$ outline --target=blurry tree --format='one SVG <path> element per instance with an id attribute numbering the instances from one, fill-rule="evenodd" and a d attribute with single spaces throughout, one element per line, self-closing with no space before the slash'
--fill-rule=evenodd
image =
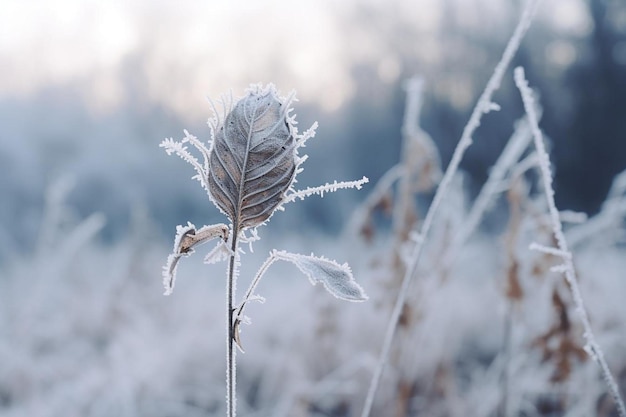
<path id="1" fill-rule="evenodd" d="M 557 155 L 560 162 L 557 184 L 561 190 L 563 202 L 574 209 L 596 212 L 604 199 L 614 176 L 626 168 L 626 3 L 622 1 L 608 0 L 589 0 L 588 4 L 590 15 L 593 21 L 593 30 L 586 41 L 579 60 L 567 73 L 565 81 L 572 94 L 574 111 L 571 119 L 563 127 L 566 133 L 563 147 Z"/>

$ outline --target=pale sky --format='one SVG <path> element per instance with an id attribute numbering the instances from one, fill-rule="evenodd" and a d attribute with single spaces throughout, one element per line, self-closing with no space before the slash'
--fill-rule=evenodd
<path id="1" fill-rule="evenodd" d="M 99 1 L 71 0 L 54 1 L 4 0 L 0 6 L 0 61 L 4 62 L 0 71 L 0 94 L 26 96 L 37 91 L 45 85 L 78 82 L 100 107 L 114 106 L 125 98 L 119 72 L 126 59 L 133 54 L 141 54 L 143 59 L 136 62 L 142 66 L 134 69 L 143 77 L 152 100 L 163 102 L 179 111 L 193 111 L 190 100 L 204 102 L 204 96 L 216 96 L 231 89 L 240 91 L 251 82 L 270 82 L 272 74 L 277 74 L 290 91 L 294 87 L 300 95 L 313 96 L 329 109 L 338 106 L 349 93 L 350 85 L 336 40 L 340 36 L 324 1 L 314 0 L 299 1 L 297 7 L 286 8 L 287 2 L 274 0 L 252 1 L 227 1 L 129 2 L 125 0 Z"/>
<path id="2" fill-rule="evenodd" d="M 284 94 L 295 88 L 299 96 L 317 102 L 327 110 L 338 108 L 353 92 L 350 60 L 372 55 L 378 66 L 377 71 L 383 82 L 396 82 L 402 69 L 396 57 L 384 55 L 384 45 L 376 45 L 376 36 L 365 26 L 358 29 L 365 35 L 363 43 L 346 40 L 337 15 L 349 16 L 353 1 L 303 0 L 292 2 L 281 0 L 182 1 L 74 0 L 3 0 L 0 6 L 0 95 L 26 97 L 49 85 L 73 85 L 84 93 L 86 103 L 96 111 L 107 111 L 128 98 L 122 75 L 129 72 L 136 74 L 151 102 L 161 104 L 191 118 L 206 114 L 205 96 L 215 97 L 232 89 L 238 95 L 250 82 L 276 82 Z M 581 0 L 555 0 L 544 5 L 542 15 L 562 31 L 589 30 Z M 422 31 L 432 33 L 437 30 L 439 7 L 437 0 L 395 0 L 394 5 Z M 455 0 L 454 4 L 464 4 L 472 11 L 479 2 L 482 7 L 501 8 L 510 3 L 502 1 L 486 3 L 482 0 Z M 552 55 L 568 61 L 567 51 L 553 51 Z M 359 3 L 377 5 L 384 0 L 366 0 Z M 430 54 L 436 57 L 438 52 L 431 47 Z"/>

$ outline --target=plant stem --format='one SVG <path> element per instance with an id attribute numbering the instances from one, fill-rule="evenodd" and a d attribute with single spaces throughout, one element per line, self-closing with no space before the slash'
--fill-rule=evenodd
<path id="1" fill-rule="evenodd" d="M 234 294 L 236 286 L 237 268 L 237 261 L 236 261 L 238 246 L 238 233 L 237 225 L 233 225 L 233 229 L 231 251 L 227 276 L 227 315 L 228 319 L 227 326 L 227 368 L 226 372 L 227 394 L 227 417 L 236 417 L 236 395 L 235 391 L 236 381 L 236 362 L 235 358 L 236 352 L 234 348 L 235 335 L 234 334 L 235 329 L 234 322 Z"/>
<path id="2" fill-rule="evenodd" d="M 243 320 L 243 313 L 245 306 L 250 300 L 253 294 L 261 279 L 267 270 L 278 258 L 275 249 L 262 265 L 257 273 L 253 279 L 250 285 L 243 298 L 243 300 L 239 306 L 235 308 L 236 314 L 233 319 L 235 322 Z"/>
<path id="3" fill-rule="evenodd" d="M 507 299 L 507 307 L 505 315 L 504 326 L 503 353 L 504 358 L 503 360 L 501 380 L 501 387 L 502 395 L 500 400 L 499 409 L 500 410 L 498 414 L 502 417 L 508 417 L 509 415 L 508 408 L 509 410 L 510 386 L 510 367 L 513 331 L 513 301 Z"/>

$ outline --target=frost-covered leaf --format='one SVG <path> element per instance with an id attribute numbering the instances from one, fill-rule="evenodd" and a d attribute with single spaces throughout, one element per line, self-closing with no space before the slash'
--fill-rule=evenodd
<path id="1" fill-rule="evenodd" d="M 165 288 L 165 295 L 170 295 L 174 288 L 178 263 L 181 257 L 190 255 L 193 251 L 193 247 L 203 243 L 214 238 L 219 237 L 226 241 L 230 232 L 228 226 L 224 224 L 220 224 L 204 226 L 198 231 L 192 223 L 188 222 L 187 226 L 177 226 L 177 231 L 175 239 L 173 251 L 168 257 L 166 264 L 163 269 L 163 281 Z"/>
<path id="2" fill-rule="evenodd" d="M 322 257 L 318 257 L 311 255 L 304 255 L 291 253 L 284 251 L 276 251 L 272 255 L 278 259 L 291 262 L 297 266 L 299 270 L 307 276 L 313 285 L 320 283 L 332 294 L 336 297 L 344 300 L 353 301 L 364 301 L 368 299 L 361 286 L 356 283 L 352 274 L 350 267 L 345 263 L 341 265 L 334 261 Z"/>
<path id="3" fill-rule="evenodd" d="M 254 227 L 266 221 L 281 204 L 295 177 L 299 161 L 296 153 L 297 143 L 293 133 L 292 121 L 288 116 L 288 102 L 284 103 L 276 94 L 275 88 L 271 85 L 265 88 L 254 86 L 248 90 L 247 95 L 235 104 L 224 120 L 215 126 L 214 136 L 209 158 L 208 188 L 213 201 L 232 221 L 237 235 L 243 228 Z"/>

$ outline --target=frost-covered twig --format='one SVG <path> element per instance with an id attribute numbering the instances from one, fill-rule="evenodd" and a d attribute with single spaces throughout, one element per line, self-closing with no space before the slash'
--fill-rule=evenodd
<path id="1" fill-rule="evenodd" d="M 571 252 L 564 251 L 558 248 L 550 247 L 534 242 L 529 245 L 529 249 L 544 253 L 550 255 L 565 259 L 571 259 L 572 257 Z"/>
<path id="2" fill-rule="evenodd" d="M 490 208 L 493 203 L 495 196 L 499 193 L 501 184 L 505 179 L 506 175 L 518 161 L 520 157 L 527 148 L 532 138 L 530 128 L 526 119 L 522 119 L 517 125 L 515 131 L 502 152 L 491 170 L 489 177 L 476 198 L 465 221 L 456 236 L 453 242 L 453 253 L 465 243 L 469 237 L 476 229 L 480 223 L 484 215 Z"/>
<path id="3" fill-rule="evenodd" d="M 398 190 L 394 209 L 393 218 L 392 229 L 396 238 L 396 245 L 401 245 L 405 242 L 402 238 L 412 226 L 409 213 L 413 212 L 414 198 L 411 181 L 413 174 L 410 168 L 411 160 L 413 156 L 411 150 L 411 142 L 420 134 L 419 122 L 419 118 L 422 102 L 423 79 L 419 77 L 414 77 L 407 81 L 405 86 L 406 94 L 406 104 L 402 129 L 402 146 L 401 163 L 403 168 L 398 183 Z"/>
<path id="4" fill-rule="evenodd" d="M 533 138 L 526 117 L 517 123 L 514 132 L 491 170 L 488 178 L 475 199 L 467 216 L 453 239 L 442 264 L 450 267 L 454 263 L 460 251 L 469 238 L 479 226 L 484 216 L 492 207 L 497 196 L 510 188 L 510 183 L 536 164 L 534 155 L 530 155 L 526 158 L 519 160 Z"/>
<path id="5" fill-rule="evenodd" d="M 377 204 L 381 202 L 386 194 L 390 191 L 394 184 L 401 176 L 403 172 L 403 168 L 401 164 L 397 164 L 388 170 L 376 183 L 372 191 L 371 191 L 363 202 L 353 213 L 346 228 L 346 234 L 349 236 L 353 236 L 358 234 L 358 230 L 365 224 L 368 218 L 369 214 Z"/>
<path id="6" fill-rule="evenodd" d="M 294 202 L 298 198 L 302 200 L 309 196 L 317 194 L 323 197 L 325 193 L 330 193 L 342 189 L 356 188 L 357 190 L 361 189 L 363 185 L 369 182 L 368 177 L 362 177 L 360 180 L 335 182 L 315 187 L 309 187 L 303 190 L 293 191 L 285 197 L 284 203 Z"/>
<path id="7" fill-rule="evenodd" d="M 536 148 L 539 155 L 539 163 L 544 191 L 546 195 L 554 236 L 560 253 L 568 256 L 562 256 L 563 265 L 562 269 L 572 294 L 575 305 L 584 329 L 585 350 L 599 365 L 604 379 L 615 402 L 620 417 L 626 417 L 626 409 L 619 393 L 619 389 L 610 371 L 602 350 L 595 339 L 584 303 L 570 252 L 563 232 L 558 210 L 555 205 L 549 156 L 546 151 L 541 130 L 540 130 L 535 112 L 532 92 L 525 77 L 523 68 L 518 66 L 515 70 L 515 81 L 523 99 L 524 107 L 530 122 Z"/>
<path id="8" fill-rule="evenodd" d="M 208 187 L 206 182 L 207 174 L 205 167 L 208 167 L 208 160 L 202 166 L 195 156 L 192 155 L 184 144 L 188 142 L 191 143 L 197 148 L 196 141 L 190 140 L 191 138 L 196 139 L 195 137 L 189 135 L 189 133 L 185 130 L 184 132 L 186 136 L 184 139 L 179 142 L 175 141 L 171 138 L 164 139 L 159 146 L 165 149 L 168 155 L 175 154 L 193 166 L 196 172 L 193 178 L 199 181 L 204 189 L 208 192 Z M 203 156 L 205 156 L 206 152 L 203 152 Z"/>
<path id="9" fill-rule="evenodd" d="M 527 4 L 520 20 L 502 56 L 478 101 L 465 128 L 446 171 L 429 208 L 421 228 L 420 239 L 413 249 L 391 317 L 387 327 L 381 353 L 368 390 L 363 411 L 361 417 L 369 417 L 373 402 L 382 374 L 387 362 L 394 334 L 405 303 L 411 281 L 417 270 L 424 242 L 430 230 L 434 217 L 459 166 L 465 152 L 472 142 L 472 135 L 479 126 L 482 115 L 493 110 L 492 95 L 500 86 L 503 76 L 529 27 L 535 14 L 539 0 L 530 0 Z"/>

